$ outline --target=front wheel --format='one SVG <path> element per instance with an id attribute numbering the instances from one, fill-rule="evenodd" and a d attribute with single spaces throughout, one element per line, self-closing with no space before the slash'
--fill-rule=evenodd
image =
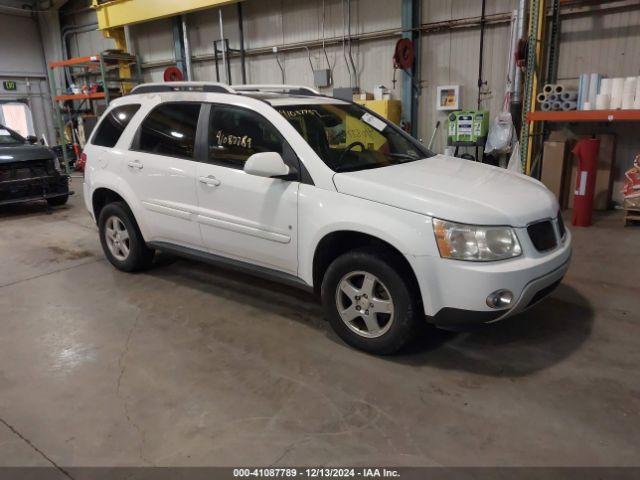
<path id="1" fill-rule="evenodd" d="M 395 353 L 407 343 L 415 332 L 420 320 L 421 309 L 416 286 L 411 274 L 403 265 L 402 259 L 388 252 L 363 249 L 344 254 L 336 259 L 329 267 L 323 280 L 321 296 L 325 315 L 335 331 L 345 342 L 354 347 L 371 353 L 383 355 Z"/>

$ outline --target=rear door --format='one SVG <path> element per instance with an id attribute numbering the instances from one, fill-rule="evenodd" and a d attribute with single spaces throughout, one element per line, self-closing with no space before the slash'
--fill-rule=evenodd
<path id="1" fill-rule="evenodd" d="M 297 210 L 299 182 L 295 181 L 261 177 L 247 174 L 243 171 L 244 163 L 253 153 L 274 151 L 280 153 L 293 171 L 299 172 L 299 164 L 294 152 L 275 127 L 261 115 L 249 109 L 231 105 L 211 105 L 204 108 L 211 111 L 203 140 L 207 145 L 204 161 L 197 166 L 197 192 L 200 209 L 198 218 L 204 246 L 211 252 L 292 274 L 297 274 Z"/>
<path id="2" fill-rule="evenodd" d="M 197 127 L 202 104 L 198 102 L 164 102 L 154 107 L 142 122 L 124 162 L 122 174 L 140 200 L 150 238 L 146 241 L 166 242 L 194 248 L 202 248 L 200 230 L 196 221 L 197 197 L 195 189 L 196 177 L 196 145 Z"/>

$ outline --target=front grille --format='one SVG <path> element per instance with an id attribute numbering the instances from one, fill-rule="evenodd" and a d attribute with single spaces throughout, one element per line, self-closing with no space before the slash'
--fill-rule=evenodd
<path id="1" fill-rule="evenodd" d="M 529 225 L 527 229 L 529 236 L 534 246 L 538 251 L 543 252 L 555 248 L 557 244 L 556 238 L 552 222 L 547 220 L 546 220 Z"/>
<path id="2" fill-rule="evenodd" d="M 565 239 L 564 238 L 566 234 L 566 227 L 565 227 L 561 212 L 559 211 L 557 216 L 558 222 L 559 234 L 561 239 Z"/>
<path id="3" fill-rule="evenodd" d="M 22 199 L 43 197 L 45 195 L 63 193 L 68 190 L 68 184 L 67 177 L 59 175 L 56 171 L 52 159 L 38 159 L 29 161 L 6 163 L 0 163 L 0 204 L 10 203 Z"/>
<path id="4" fill-rule="evenodd" d="M 0 182 L 32 179 L 33 178 L 38 178 L 47 177 L 55 174 L 55 170 L 53 163 L 50 159 L 31 160 L 30 161 L 0 164 Z"/>

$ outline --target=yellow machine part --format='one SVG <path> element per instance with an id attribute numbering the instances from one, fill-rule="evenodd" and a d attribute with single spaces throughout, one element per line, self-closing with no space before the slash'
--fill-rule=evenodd
<path id="1" fill-rule="evenodd" d="M 182 14 L 208 8 L 217 7 L 238 2 L 240 0 L 182 0 L 178 1 L 172 0 L 114 0 L 103 2 L 92 0 L 92 6 L 96 11 L 99 29 L 105 30 Z"/>
<path id="2" fill-rule="evenodd" d="M 360 104 L 384 117 L 397 125 L 399 125 L 401 121 L 402 103 L 398 100 L 355 100 L 356 103 Z"/>

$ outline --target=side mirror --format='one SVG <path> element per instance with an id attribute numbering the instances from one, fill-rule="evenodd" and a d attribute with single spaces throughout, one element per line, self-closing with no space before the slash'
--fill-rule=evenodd
<path id="1" fill-rule="evenodd" d="M 36 136 L 30 135 L 26 137 L 26 141 L 31 144 L 36 144 L 38 140 Z"/>
<path id="2" fill-rule="evenodd" d="M 251 155 L 246 161 L 244 165 L 244 171 L 249 174 L 268 178 L 285 176 L 290 173 L 290 169 L 285 163 L 280 154 L 276 152 L 264 152 Z"/>

